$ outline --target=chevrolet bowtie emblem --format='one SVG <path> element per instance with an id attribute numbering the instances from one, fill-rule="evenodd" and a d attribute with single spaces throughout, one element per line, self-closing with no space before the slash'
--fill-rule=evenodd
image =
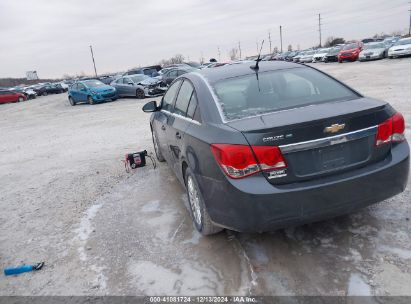
<path id="1" fill-rule="evenodd" d="M 325 128 L 324 131 L 326 133 L 336 133 L 341 130 L 345 128 L 345 124 L 334 124 L 330 126 Z"/>

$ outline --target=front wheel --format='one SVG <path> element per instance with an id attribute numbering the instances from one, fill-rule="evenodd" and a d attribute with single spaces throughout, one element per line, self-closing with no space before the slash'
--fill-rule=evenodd
<path id="1" fill-rule="evenodd" d="M 162 154 L 159 148 L 158 140 L 154 130 L 152 130 L 152 138 L 155 152 L 157 160 L 160 162 L 164 162 L 165 160 L 165 159 Z"/>
<path id="2" fill-rule="evenodd" d="M 89 104 L 92 105 L 94 104 L 94 101 L 92 97 L 90 96 L 89 95 L 87 99 Z"/>
<path id="3" fill-rule="evenodd" d="M 48 95 L 48 92 L 42 92 L 44 93 L 41 95 L 46 96 Z"/>
<path id="4" fill-rule="evenodd" d="M 23 102 L 24 100 L 24 98 L 23 97 L 19 97 L 18 100 L 18 102 Z"/>
<path id="5" fill-rule="evenodd" d="M 212 222 L 210 217 L 206 209 L 202 195 L 198 184 L 193 173 L 190 168 L 186 168 L 185 180 L 187 192 L 191 213 L 192 218 L 197 230 L 204 235 L 210 235 L 218 233 L 224 229 L 217 226 Z"/>
<path id="6" fill-rule="evenodd" d="M 71 106 L 75 106 L 76 104 L 73 98 L 70 96 L 69 98 L 69 102 Z"/>
<path id="7" fill-rule="evenodd" d="M 145 94 L 144 90 L 140 89 L 137 89 L 136 93 L 136 97 L 139 99 L 143 99 L 145 98 Z"/>

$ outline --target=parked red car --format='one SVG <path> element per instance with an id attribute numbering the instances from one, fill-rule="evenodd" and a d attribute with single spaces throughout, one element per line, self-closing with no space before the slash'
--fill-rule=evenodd
<path id="1" fill-rule="evenodd" d="M 361 42 L 354 42 L 356 43 L 351 43 L 344 46 L 338 55 L 338 62 L 341 63 L 347 60 L 351 61 L 355 61 L 359 58 L 359 53 L 362 51 L 363 45 Z"/>
<path id="2" fill-rule="evenodd" d="M 25 95 L 21 93 L 7 90 L 0 90 L 0 104 L 5 103 L 15 102 L 19 102 L 26 101 L 27 99 Z"/>

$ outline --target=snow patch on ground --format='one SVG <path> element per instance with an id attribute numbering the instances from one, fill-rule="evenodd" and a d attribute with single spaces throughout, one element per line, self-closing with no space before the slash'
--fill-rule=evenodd
<path id="1" fill-rule="evenodd" d="M 87 258 L 87 255 L 84 247 L 89 237 L 93 230 L 92 221 L 101 207 L 102 207 L 102 204 L 96 204 L 87 209 L 84 213 L 84 215 L 80 222 L 79 226 L 75 231 L 76 234 L 75 241 L 77 241 L 81 244 L 78 248 L 78 252 L 81 260 L 86 262 Z"/>
<path id="2" fill-rule="evenodd" d="M 349 279 L 348 290 L 348 296 L 371 296 L 371 288 L 364 280 L 361 275 L 357 273 L 352 273 Z"/>
<path id="3" fill-rule="evenodd" d="M 219 274 L 208 267 L 205 267 L 197 263 L 193 264 L 185 263 L 177 266 L 171 269 L 150 261 L 140 261 L 129 264 L 128 271 L 138 290 L 141 294 L 150 295 L 216 295 L 224 293 L 223 287 L 219 280 Z"/>

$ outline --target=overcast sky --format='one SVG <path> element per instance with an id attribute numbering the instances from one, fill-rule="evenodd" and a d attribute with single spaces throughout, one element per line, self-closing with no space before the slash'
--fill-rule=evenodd
<path id="1" fill-rule="evenodd" d="M 98 73 L 122 71 L 136 66 L 153 64 L 180 52 L 191 60 L 199 61 L 202 53 L 207 60 L 211 57 L 218 58 L 217 47 L 220 47 L 222 60 L 228 60 L 228 51 L 241 41 L 243 56 L 256 54 L 256 41 L 266 40 L 263 53 L 269 52 L 268 31 L 271 31 L 273 47 L 280 46 L 279 33 L 279 26 L 283 25 L 283 46 L 290 44 L 295 48 L 306 48 L 318 44 L 318 12 L 322 15 L 323 41 L 329 36 L 336 36 L 348 39 L 361 39 L 377 33 L 408 29 L 409 21 L 409 0 L 232 0 L 0 0 L 0 77 L 24 77 L 27 70 L 36 70 L 41 78 L 52 77 L 60 77 L 64 74 L 74 75 L 83 72 L 91 75 L 93 70 L 90 54 L 89 45 L 93 45 Z"/>

